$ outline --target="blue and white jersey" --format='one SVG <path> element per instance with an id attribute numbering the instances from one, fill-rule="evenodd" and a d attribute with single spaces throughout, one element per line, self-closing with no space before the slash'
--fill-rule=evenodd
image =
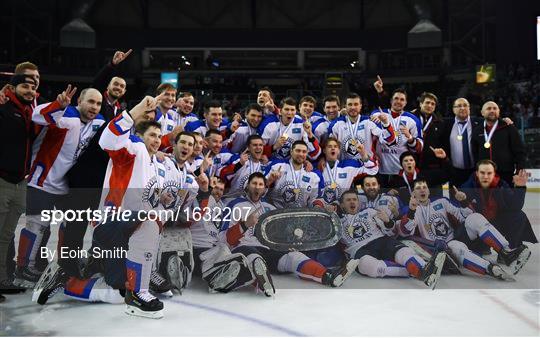
<path id="1" fill-rule="evenodd" d="M 292 145 L 295 141 L 302 140 L 308 145 L 309 158 L 315 159 L 320 155 L 321 151 L 317 141 L 313 142 L 313 143 L 309 141 L 307 133 L 304 130 L 303 125 L 304 121 L 300 118 L 296 117 L 286 126 L 282 124 L 279 116 L 269 116 L 264 119 L 259 128 L 259 131 L 266 145 L 274 145 L 282 135 L 287 137 L 287 141 L 279 150 L 272 152 L 272 159 L 289 159 Z"/>
<path id="2" fill-rule="evenodd" d="M 339 141 L 341 145 L 341 159 L 360 159 L 360 155 L 357 149 L 358 144 L 363 144 L 369 156 L 372 157 L 374 153 L 374 142 L 389 144 L 394 143 L 394 135 L 392 131 L 391 124 L 386 128 L 378 125 L 373 122 L 366 116 L 359 116 L 355 124 L 350 120 L 348 116 L 341 116 L 330 124 L 328 134 Z"/>
<path id="3" fill-rule="evenodd" d="M 399 162 L 399 158 L 402 153 L 406 151 L 411 151 L 420 154 L 422 151 L 423 146 L 422 133 L 422 126 L 420 120 L 414 115 L 409 112 L 404 112 L 400 115 L 396 117 L 393 117 L 389 109 L 384 109 L 383 113 L 388 115 L 389 120 L 395 134 L 395 142 L 391 143 L 379 143 L 376 148 L 376 153 L 379 159 L 380 173 L 388 175 L 397 175 L 401 169 L 401 165 Z M 400 126 L 405 126 L 409 132 L 415 139 L 413 143 L 409 144 L 406 138 L 400 130 Z M 371 113 L 372 116 L 380 114 L 380 110 L 376 110 Z"/>
<path id="4" fill-rule="evenodd" d="M 252 128 L 247 122 L 243 121 L 240 124 L 240 125 L 236 131 L 230 136 L 227 142 L 227 146 L 230 151 L 237 154 L 242 152 L 246 149 L 247 145 L 247 139 L 252 135 L 258 135 L 257 128 Z M 230 124 L 228 128 L 230 129 Z"/>
<path id="5" fill-rule="evenodd" d="M 322 182 L 322 177 L 320 172 L 316 170 L 308 173 L 303 167 L 299 170 L 295 170 L 292 164 L 292 160 L 276 160 L 266 167 L 265 175 L 268 179 L 272 171 L 280 171 L 282 174 L 281 178 L 276 181 L 270 190 L 269 195 L 272 202 L 277 208 L 304 207 L 311 206 L 313 201 L 318 197 Z"/>
<path id="6" fill-rule="evenodd" d="M 345 251 L 349 256 L 353 257 L 358 250 L 374 240 L 385 236 L 382 230 L 381 226 L 384 227 L 381 221 L 376 218 L 377 210 L 370 208 L 362 210 L 355 214 L 345 214 L 341 219 L 341 237 L 340 242 L 345 245 Z"/>
<path id="7" fill-rule="evenodd" d="M 195 114 L 191 113 L 185 116 L 179 112 L 172 109 L 168 110 L 168 112 L 164 114 L 157 107 L 156 112 L 156 116 L 155 120 L 161 124 L 161 131 L 163 136 L 170 133 L 178 126 L 185 126 L 188 122 L 198 121 L 199 119 Z"/>
<path id="8" fill-rule="evenodd" d="M 320 192 L 320 196 L 327 204 L 339 201 L 342 193 L 350 189 L 354 179 L 356 177 L 363 174 L 369 175 L 373 175 L 377 174 L 378 168 L 376 164 L 370 160 L 365 163 L 361 161 L 348 159 L 350 160 L 336 161 L 332 167 L 328 162 L 322 170 L 322 188 Z"/>

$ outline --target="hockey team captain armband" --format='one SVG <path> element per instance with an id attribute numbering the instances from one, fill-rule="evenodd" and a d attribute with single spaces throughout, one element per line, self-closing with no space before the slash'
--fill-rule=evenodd
<path id="1" fill-rule="evenodd" d="M 302 251 L 315 250 L 330 247 L 337 243 L 339 239 L 339 233 L 340 221 L 337 215 L 326 211 L 322 209 L 319 210 L 311 208 L 294 208 L 290 209 L 280 209 L 267 212 L 261 217 L 255 227 L 255 235 L 262 244 L 276 251 Z"/>

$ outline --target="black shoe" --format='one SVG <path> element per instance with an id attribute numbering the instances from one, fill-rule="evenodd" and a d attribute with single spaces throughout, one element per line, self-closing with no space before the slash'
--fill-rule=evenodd
<path id="1" fill-rule="evenodd" d="M 504 264 L 510 267 L 512 274 L 517 274 L 527 262 L 531 255 L 530 249 L 526 246 L 522 244 L 515 249 L 511 250 L 506 250 L 504 249 L 500 251 L 498 255 L 497 262 Z"/>
<path id="2" fill-rule="evenodd" d="M 3 294 L 14 294 L 23 293 L 27 290 L 24 288 L 20 288 L 14 285 L 12 280 L 10 279 L 7 279 L 0 281 L 0 292 Z"/>
<path id="3" fill-rule="evenodd" d="M 104 264 L 103 262 L 104 260 L 100 258 L 95 258 L 91 255 L 88 259 L 88 260 L 81 272 L 83 278 L 81 279 L 89 279 L 93 277 L 96 273 L 103 273 L 105 270 Z"/>
<path id="4" fill-rule="evenodd" d="M 142 290 L 138 292 L 126 291 L 125 302 L 127 306 L 125 312 L 129 315 L 145 317 L 154 319 L 158 319 L 163 317 L 163 303 L 146 290 Z"/>
<path id="5" fill-rule="evenodd" d="M 17 267 L 14 275 L 13 284 L 19 287 L 28 289 L 33 288 L 39 279 L 42 272 L 30 267 Z"/>
<path id="6" fill-rule="evenodd" d="M 165 278 L 160 275 L 157 271 L 155 271 L 151 273 L 149 287 L 150 291 L 161 294 L 164 293 L 171 291 L 173 287 L 171 283 Z"/>
<path id="7" fill-rule="evenodd" d="M 323 275 L 322 280 L 322 284 L 327 285 L 334 287 L 338 287 L 342 285 L 347 278 L 351 276 L 351 275 L 355 270 L 359 263 L 359 259 L 351 259 L 344 265 L 338 269 L 332 272 L 328 271 Z"/>
<path id="8" fill-rule="evenodd" d="M 270 273 L 269 272 L 266 264 L 262 258 L 258 257 L 253 260 L 253 273 L 255 276 L 257 287 L 268 297 L 273 297 L 275 294 L 275 290 Z"/>
<path id="9" fill-rule="evenodd" d="M 421 274 L 420 278 L 428 287 L 435 288 L 437 283 L 439 279 L 447 256 L 445 252 L 438 252 L 432 256 L 432 257 L 427 263 L 422 270 L 422 274 Z"/>
<path id="10" fill-rule="evenodd" d="M 62 268 L 58 265 L 56 261 L 52 261 L 48 265 L 38 281 L 34 289 L 32 297 L 32 301 L 36 302 L 41 305 L 45 305 L 47 301 L 51 298 L 59 291 L 63 289 L 68 277 Z"/>

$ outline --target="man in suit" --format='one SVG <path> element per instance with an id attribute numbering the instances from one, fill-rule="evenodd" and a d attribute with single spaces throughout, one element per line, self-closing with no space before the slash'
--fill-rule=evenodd
<path id="1" fill-rule="evenodd" d="M 475 162 L 472 151 L 471 142 L 473 129 L 480 125 L 480 121 L 470 117 L 470 105 L 467 99 L 463 98 L 459 98 L 454 101 L 453 106 L 454 119 L 450 119 L 444 122 L 443 141 L 443 146 L 450 159 L 452 169 L 450 177 L 450 186 L 460 187 L 471 175 L 474 171 Z"/>

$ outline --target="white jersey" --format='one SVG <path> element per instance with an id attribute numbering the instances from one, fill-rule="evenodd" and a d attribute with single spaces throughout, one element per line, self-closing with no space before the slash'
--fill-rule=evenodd
<path id="1" fill-rule="evenodd" d="M 376 164 L 369 159 L 366 163 L 356 160 L 348 159 L 350 160 L 336 161 L 332 168 L 328 162 L 322 172 L 322 188 L 320 192 L 320 196 L 324 201 L 326 203 L 338 202 L 343 192 L 344 192 L 350 189 L 354 179 L 356 177 L 363 174 L 369 175 L 373 175 L 377 174 L 378 168 Z"/>
<path id="2" fill-rule="evenodd" d="M 204 159 L 203 156 L 200 155 L 195 158 L 194 158 L 192 162 L 188 161 L 187 160 L 185 164 L 189 173 L 193 173 L 198 169 L 199 169 Z"/>
<path id="3" fill-rule="evenodd" d="M 262 245 L 256 237 L 254 231 L 254 227 L 250 227 L 244 232 L 240 230 L 239 221 L 229 219 L 225 219 L 221 226 L 220 238 L 228 243 L 233 248 L 239 246 L 252 246 L 267 247 Z M 236 213 L 239 213 L 239 217 L 241 221 L 245 221 L 252 212 L 257 212 L 259 216 L 269 211 L 277 209 L 273 205 L 265 201 L 259 201 L 258 203 L 254 203 L 245 197 L 239 197 L 227 204 L 226 208 L 232 211 L 237 209 Z"/>
<path id="4" fill-rule="evenodd" d="M 348 116 L 341 116 L 335 120 L 330 124 L 328 133 L 339 141 L 341 145 L 341 159 L 360 159 L 361 156 L 357 149 L 358 144 L 363 144 L 370 157 L 372 157 L 374 152 L 374 141 L 384 144 L 394 144 L 395 138 L 391 123 L 385 128 L 377 125 L 365 116 L 359 116 L 356 122 L 353 124 Z"/>
<path id="5" fill-rule="evenodd" d="M 358 196 L 360 203 L 360 210 L 367 208 L 371 208 L 375 209 L 379 211 L 384 211 L 390 219 L 394 218 L 393 214 L 390 208 L 391 205 L 393 205 L 397 208 L 399 213 L 399 205 L 400 207 L 399 201 L 397 197 L 386 194 L 380 194 L 373 200 L 369 200 L 366 195 L 363 193 Z"/>
<path id="6" fill-rule="evenodd" d="M 406 151 L 411 151 L 420 154 L 422 151 L 423 144 L 422 135 L 422 126 L 420 120 L 415 116 L 409 112 L 404 112 L 400 115 L 394 118 L 388 109 L 384 109 L 382 113 L 387 114 L 396 136 L 395 142 L 391 143 L 377 143 L 376 152 L 379 158 L 380 174 L 391 175 L 397 175 L 401 169 L 401 165 L 399 161 L 400 155 Z M 405 126 L 409 132 L 415 139 L 413 143 L 409 144 L 405 136 L 400 131 L 400 126 Z M 377 115 L 381 112 L 377 110 L 372 112 L 372 115 Z"/>
<path id="7" fill-rule="evenodd" d="M 363 247 L 372 241 L 378 238 L 384 237 L 385 233 L 380 229 L 384 227 L 381 220 L 375 219 L 377 212 L 374 208 L 367 208 L 353 215 L 349 214 L 345 214 L 341 219 L 341 237 L 340 241 L 346 246 L 345 251 L 349 256 L 354 257 L 357 250 Z"/>
<path id="8" fill-rule="evenodd" d="M 227 146 L 229 150 L 233 153 L 239 153 L 243 152 L 246 148 L 247 144 L 247 139 L 252 135 L 258 135 L 257 129 L 250 126 L 246 121 L 241 121 L 240 125 L 236 131 L 232 134 L 227 142 Z"/>
<path id="9" fill-rule="evenodd" d="M 277 116 L 269 116 L 264 119 L 260 126 L 261 136 L 266 145 L 274 145 L 281 136 L 286 136 L 287 140 L 283 146 L 272 154 L 272 159 L 276 159 L 281 160 L 290 158 L 291 149 L 294 142 L 302 139 L 308 146 L 309 157 L 312 159 L 316 159 L 320 155 L 321 151 L 317 140 L 310 142 L 307 134 L 304 130 L 303 125 L 304 121 L 300 117 L 295 117 L 287 126 L 283 125 L 279 117 Z"/>
<path id="10" fill-rule="evenodd" d="M 417 228 L 421 237 L 433 241 L 438 239 L 448 241 L 454 239 L 454 227 L 451 223 L 463 224 L 466 217 L 473 213 L 472 209 L 456 207 L 447 198 L 440 198 L 428 203 L 428 205 L 419 205 L 416 209 L 414 219 L 402 225 L 401 229 L 404 234 L 412 234 Z"/>
<path id="11" fill-rule="evenodd" d="M 304 207 L 310 206 L 314 200 L 318 197 L 322 182 L 321 173 L 318 171 L 306 172 L 303 167 L 299 170 L 295 170 L 292 164 L 292 160 L 286 161 L 282 160 L 273 162 L 268 165 L 266 169 L 265 175 L 268 179 L 272 171 L 281 171 L 282 175 L 274 184 L 270 191 L 270 199 L 277 208 Z"/>
<path id="12" fill-rule="evenodd" d="M 69 188 L 65 174 L 76 162 L 81 153 L 85 150 L 94 135 L 105 121 L 102 115 L 97 115 L 95 119 L 86 123 L 81 121 L 79 112 L 73 105 L 62 109 L 57 100 L 52 102 L 40 105 L 35 108 L 32 115 L 32 120 L 37 124 L 45 126 L 34 141 L 32 151 L 32 164 L 28 180 L 28 185 L 52 194 L 68 194 Z"/>
<path id="13" fill-rule="evenodd" d="M 130 210 L 134 211 L 155 209 L 159 203 L 160 190 L 157 180 L 158 172 L 157 167 L 152 165 L 152 160 L 143 141 L 138 137 L 129 133 L 134 123 L 127 110 L 113 119 L 104 130 L 98 144 L 109 154 L 110 158 L 106 172 L 100 206 L 103 208 L 111 206 L 122 207 L 123 210 Z"/>
<path id="14" fill-rule="evenodd" d="M 158 185 L 161 190 L 161 195 L 168 193 L 171 199 L 162 199 L 157 209 L 174 211 L 175 215 L 179 211 L 181 214 L 186 208 L 191 206 L 196 199 L 199 187 L 198 184 L 193 176 L 187 172 L 187 168 L 185 166 L 180 171 L 174 161 L 166 156 L 163 162 L 160 161 L 154 156 L 151 163 L 152 168 L 157 171 Z M 167 219 L 162 220 L 163 223 L 171 218 L 165 218 Z M 167 216 L 171 215 L 166 213 Z"/>
<path id="15" fill-rule="evenodd" d="M 196 248 L 211 248 L 219 241 L 218 235 L 220 231 L 220 222 L 218 220 L 223 217 L 224 207 L 222 201 L 216 201 L 214 197 L 210 195 L 208 202 L 207 208 L 208 215 L 205 214 L 201 219 L 193 223 L 190 228 L 192 236 L 193 246 Z"/>
<path id="16" fill-rule="evenodd" d="M 256 162 L 250 159 L 243 165 L 240 164 L 240 155 L 234 155 L 224 167 L 220 171 L 220 178 L 226 182 L 230 182 L 230 186 L 226 197 L 231 197 L 241 195 L 246 187 L 249 176 L 255 172 L 259 172 L 264 173 L 266 169 L 266 165 L 261 162 Z"/>
<path id="17" fill-rule="evenodd" d="M 157 107 L 156 112 L 156 116 L 155 120 L 161 124 L 161 129 L 162 135 L 166 135 L 170 133 L 178 126 L 185 126 L 187 123 L 199 120 L 199 119 L 195 114 L 191 113 L 185 116 L 178 112 L 170 108 L 167 113 L 163 114 Z"/>
<path id="18" fill-rule="evenodd" d="M 319 141 L 321 143 L 325 141 L 329 136 L 329 129 L 330 125 L 334 120 L 332 121 L 328 120 L 326 116 L 322 116 L 324 117 L 319 118 L 313 122 L 312 127 L 312 131 L 315 136 Z"/>
<path id="19" fill-rule="evenodd" d="M 221 152 L 217 154 L 212 157 L 212 163 L 209 167 L 206 172 L 206 175 L 210 178 L 214 176 L 219 176 L 220 174 L 221 169 L 227 164 L 234 155 L 234 154 L 226 150 L 222 150 Z"/>
<path id="20" fill-rule="evenodd" d="M 187 123 L 184 128 L 185 131 L 194 132 L 196 132 L 200 134 L 203 138 L 206 137 L 206 134 L 209 129 L 208 125 L 207 125 L 205 120 L 196 120 Z M 218 128 L 218 130 L 222 135 L 224 140 L 228 139 L 227 138 L 227 122 L 223 121 Z"/>

